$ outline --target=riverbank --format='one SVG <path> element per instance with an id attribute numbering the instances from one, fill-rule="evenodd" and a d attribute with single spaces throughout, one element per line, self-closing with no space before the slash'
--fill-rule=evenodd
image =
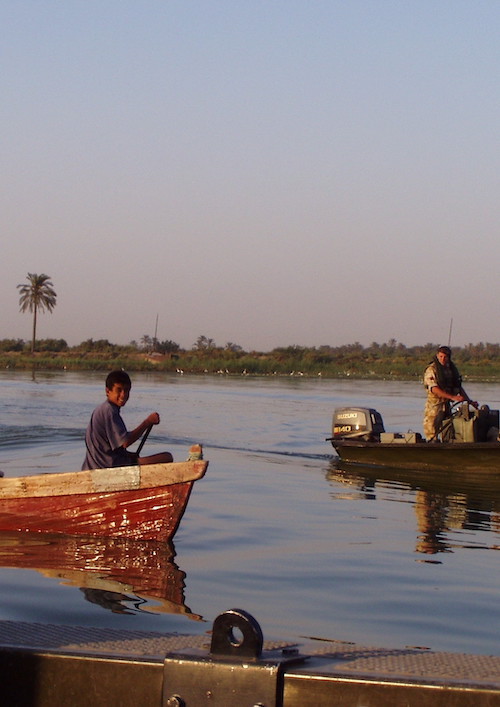
<path id="1" fill-rule="evenodd" d="M 286 356 L 273 354 L 258 354 L 226 355 L 218 350 L 213 356 L 208 352 L 188 351 L 175 354 L 164 354 L 136 352 L 85 352 L 70 350 L 62 352 L 16 352 L 0 353 L 0 368 L 11 370 L 62 371 L 106 371 L 123 368 L 131 372 L 160 372 L 183 375 L 269 376 L 318 377 L 339 379 L 382 380 L 419 380 L 428 361 L 428 357 L 385 357 L 375 360 L 369 357 L 355 356 L 350 359 L 344 356 L 339 360 L 315 360 L 308 356 Z M 494 382 L 500 381 L 500 361 L 463 361 L 457 356 L 456 360 L 465 381 Z"/>

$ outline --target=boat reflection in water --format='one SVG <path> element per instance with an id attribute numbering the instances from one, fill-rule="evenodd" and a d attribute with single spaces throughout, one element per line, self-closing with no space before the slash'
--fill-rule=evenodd
<path id="1" fill-rule="evenodd" d="M 182 614 L 195 620 L 202 620 L 201 616 L 191 612 L 184 601 L 185 573 L 175 564 L 175 549 L 172 541 L 162 542 L 134 540 L 126 538 L 87 537 L 58 534 L 15 532 L 0 532 L 0 567 L 36 570 L 44 576 L 60 580 L 60 584 L 80 588 L 85 599 L 115 613 L 134 613 L 138 612 Z"/>
<path id="2" fill-rule="evenodd" d="M 485 479 L 470 473 L 450 472 L 446 474 L 425 470 L 386 468 L 347 464 L 338 459 L 333 459 L 327 473 L 327 479 L 350 487 L 349 496 L 375 499 L 378 491 L 388 487 L 413 492 L 412 503 L 415 509 L 417 532 L 415 552 L 431 555 L 443 552 L 452 552 L 459 547 L 463 547 L 456 535 L 450 540 L 451 533 L 455 531 L 476 530 L 500 532 L 500 473 Z"/>

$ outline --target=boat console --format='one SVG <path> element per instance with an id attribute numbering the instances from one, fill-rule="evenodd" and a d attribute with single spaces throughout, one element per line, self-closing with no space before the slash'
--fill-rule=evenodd
<path id="1" fill-rule="evenodd" d="M 497 440 L 499 432 L 499 410 L 491 410 L 488 405 L 483 405 L 478 409 L 473 408 L 468 402 L 460 404 L 451 417 L 453 424 L 455 441 L 464 442 L 488 442 Z"/>

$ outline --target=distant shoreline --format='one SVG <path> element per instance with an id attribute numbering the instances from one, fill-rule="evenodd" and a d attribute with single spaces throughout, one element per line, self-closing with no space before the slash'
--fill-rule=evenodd
<path id="1" fill-rule="evenodd" d="M 193 352 L 180 352 L 177 356 L 139 353 L 128 354 L 63 352 L 40 352 L 33 354 L 25 352 L 0 353 L 0 370 L 52 372 L 57 371 L 101 371 L 105 372 L 116 369 L 123 369 L 133 372 L 152 372 L 176 375 L 203 375 L 241 377 L 287 377 L 313 379 L 362 380 L 390 380 L 421 381 L 424 369 L 428 361 L 415 360 L 399 362 L 392 358 L 369 361 L 357 358 L 340 366 L 335 362 L 319 364 L 304 360 L 281 360 L 269 354 L 252 356 L 247 354 L 240 358 L 204 355 L 200 356 Z M 500 381 L 500 361 L 486 365 L 457 362 L 465 381 L 484 383 Z"/>

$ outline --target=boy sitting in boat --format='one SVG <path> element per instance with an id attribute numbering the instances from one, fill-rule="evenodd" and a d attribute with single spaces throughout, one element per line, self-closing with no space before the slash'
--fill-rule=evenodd
<path id="1" fill-rule="evenodd" d="M 127 451 L 128 447 L 138 440 L 149 427 L 159 424 L 161 418 L 157 412 L 153 412 L 132 431 L 128 431 L 120 413 L 121 409 L 128 401 L 131 388 L 131 379 L 125 371 L 118 370 L 110 372 L 106 379 L 106 400 L 94 410 L 87 428 L 85 440 L 87 451 L 82 470 L 90 469 L 161 463 L 169 463 L 173 461 L 173 455 L 169 452 L 163 452 L 147 456 L 140 456 L 136 453 Z"/>

